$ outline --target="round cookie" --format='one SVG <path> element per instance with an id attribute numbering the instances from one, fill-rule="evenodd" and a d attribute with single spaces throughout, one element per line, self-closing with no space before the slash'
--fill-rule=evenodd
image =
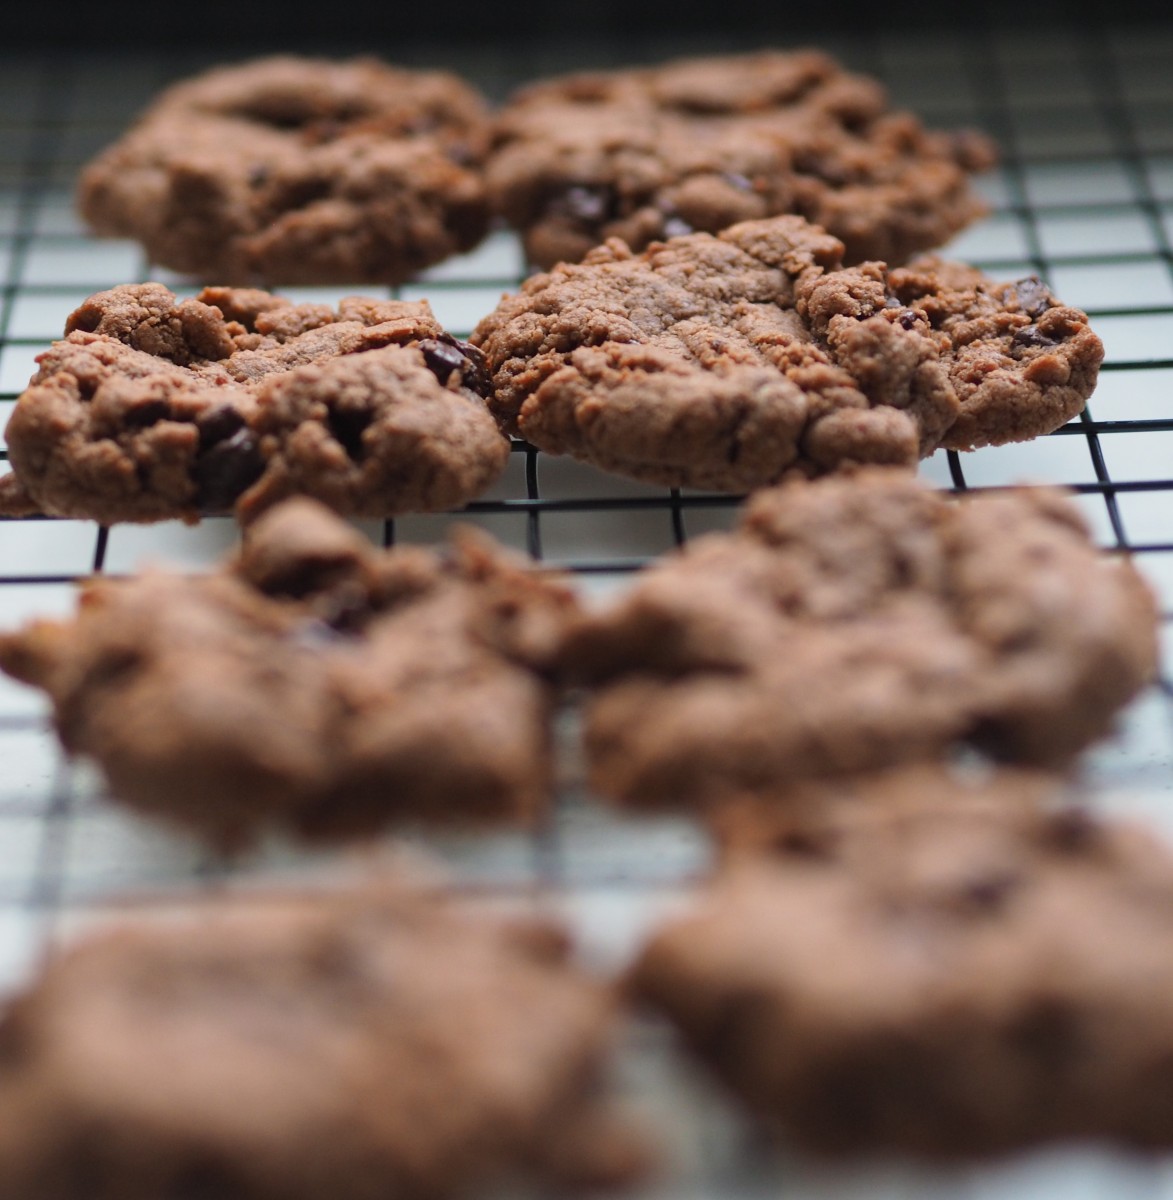
<path id="1" fill-rule="evenodd" d="M 159 1200 L 216 1196 L 244 1200 L 369 1200 L 446 1200 L 525 1180 L 551 1192 L 572 1181 L 614 1185 L 636 1174 L 647 1154 L 601 1082 L 615 1022 L 615 996 L 567 962 L 568 938 L 556 925 L 478 917 L 444 897 L 383 883 L 300 895 L 261 892 L 193 901 L 154 924 L 127 919 L 54 957 L 5 1012 L 0 1027 L 0 1193 L 46 1200 Z"/>
<path id="2" fill-rule="evenodd" d="M 122 138 L 103 152 L 82 171 L 76 199 L 81 214 L 99 235 L 138 239 L 152 262 L 211 282 L 247 285 L 400 282 L 425 267 L 476 245 L 487 230 L 488 208 L 478 165 L 488 146 L 488 115 L 482 98 L 453 74 L 400 70 L 366 58 L 340 62 L 282 55 L 215 69 L 166 89 Z"/>
<path id="3" fill-rule="evenodd" d="M 1021 804 L 995 780 L 975 795 L 940 789 L 935 804 L 915 797 L 892 810 L 868 808 L 823 829 L 819 838 L 795 838 L 731 863 L 688 915 L 655 933 L 632 974 L 632 992 L 668 1016 L 688 1044 L 747 1107 L 785 1141 L 824 1155 L 913 1155 L 939 1159 L 999 1154 L 1040 1142 L 1109 1139 L 1152 1150 L 1173 1145 L 1173 1030 L 1167 1007 L 1173 984 L 1173 854 L 1147 830 L 1095 819 L 1083 811 Z"/>
<path id="4" fill-rule="evenodd" d="M 64 749 L 98 762 L 115 797 L 140 810 L 187 825 L 221 847 L 233 848 L 276 826 L 310 839 L 371 833 L 396 820 L 532 825 L 544 811 L 551 785 L 552 662 L 563 627 L 576 607 L 569 591 L 525 568 L 470 531 L 440 550 L 406 546 L 380 552 L 340 519 L 310 500 L 293 499 L 267 513 L 247 530 L 242 553 L 211 574 L 194 576 L 154 570 L 129 579 L 90 581 L 73 620 L 39 620 L 0 639 L 0 668 L 49 693 Z"/>
<path id="5" fill-rule="evenodd" d="M 872 79 L 848 73 L 829 57 L 818 52 L 764 52 L 750 55 L 679 60 L 655 67 L 570 75 L 522 88 L 497 117 L 494 149 L 486 168 L 491 203 L 523 234 L 529 259 L 541 268 L 581 260 L 592 246 L 616 236 L 638 251 L 656 240 L 694 231 L 715 232 L 737 222 L 788 213 L 804 216 L 844 240 L 849 263 L 872 259 L 901 263 L 914 253 L 938 246 L 986 210 L 969 185 L 969 174 L 994 165 L 994 146 L 972 130 L 953 134 L 927 132 L 913 114 L 890 109 L 882 86 Z"/>
<path id="6" fill-rule="evenodd" d="M 586 711 L 585 737 L 590 780 L 596 791 L 635 807 L 707 807 L 735 793 L 771 796 L 799 780 L 843 775 L 901 763 L 940 760 L 956 747 L 970 744 L 1001 760 L 1038 765 L 1061 765 L 1110 729 L 1117 711 L 1157 672 L 1156 601 L 1130 562 L 1099 553 L 1072 502 L 1048 489 L 999 491 L 957 501 L 897 472 L 876 470 L 762 491 L 748 502 L 735 533 L 703 536 L 647 570 L 609 610 L 584 615 L 568 633 L 563 662 L 570 677 L 595 689 Z"/>
<path id="7" fill-rule="evenodd" d="M 13 475 L 0 488 L 0 510 L 14 515 L 31 510 L 110 523 L 184 519 L 233 508 L 244 521 L 292 493 L 315 496 L 342 514 L 375 517 L 459 507 L 496 480 L 508 461 L 509 447 L 484 405 L 488 384 L 479 352 L 445 333 L 426 304 L 347 297 L 336 310 L 317 304 L 296 305 L 268 293 L 246 289 L 206 288 L 194 299 L 181 300 L 160 284 L 123 285 L 89 298 L 67 321 L 65 338 L 38 357 L 39 370 L 17 404 L 5 431 Z"/>
<path id="8" fill-rule="evenodd" d="M 1061 305 L 1037 278 L 998 284 L 971 267 L 928 259 L 900 269 L 875 262 L 845 269 L 841 242 L 798 217 L 777 217 L 654 244 L 638 255 L 618 240 L 593 250 L 582 264 L 564 265 L 531 279 L 480 322 L 471 340 L 484 351 L 494 387 L 489 403 L 502 427 L 551 453 L 564 453 L 621 474 L 658 484 L 739 492 L 774 483 L 790 475 L 816 476 L 854 462 L 909 466 L 940 447 L 960 449 L 1027 439 L 1057 428 L 1082 409 L 1095 384 L 1104 349 L 1081 311 Z"/>

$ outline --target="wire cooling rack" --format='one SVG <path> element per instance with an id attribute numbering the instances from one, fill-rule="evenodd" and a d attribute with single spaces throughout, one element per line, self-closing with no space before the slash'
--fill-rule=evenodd
<path id="1" fill-rule="evenodd" d="M 1173 25 L 1091 33 L 1051 28 L 1044 40 L 981 31 L 819 39 L 851 66 L 879 76 L 932 126 L 982 126 L 1001 143 L 1003 165 L 983 183 L 992 214 L 947 249 L 1003 279 L 1038 272 L 1064 301 L 1087 309 L 1108 350 L 1101 381 L 1088 411 L 1055 434 L 1028 444 L 931 458 L 922 473 L 940 486 L 964 489 L 1031 481 L 1071 486 L 1104 548 L 1131 552 L 1159 593 L 1166 625 L 1173 612 L 1173 75 Z M 164 83 L 218 61 L 215 53 L 187 52 L 139 57 L 32 52 L 0 59 L 0 426 L 68 313 L 92 291 L 150 277 L 184 290 L 184 281 L 151 267 L 132 243 L 89 239 L 71 211 L 77 167 L 114 137 Z M 45 948 L 130 895 L 164 895 L 239 879 L 330 869 L 337 859 L 270 844 L 242 863 L 217 861 L 185 838 L 106 804 L 95 774 L 60 757 L 39 695 L 0 679 L 0 989 L 20 982 Z M 666 1197 L 1014 1197 L 1173 1197 L 1173 1160 L 1136 1160 L 1093 1149 L 1058 1149 L 979 1169 L 937 1173 L 889 1163 L 836 1171 L 762 1150 L 711 1090 L 665 1049 L 654 1026 L 636 1024 L 616 1069 L 674 1148 L 674 1168 L 657 1194 Z M 605 812 L 569 777 L 542 834 L 469 837 L 410 832 L 407 839 L 435 854 L 485 902 L 533 904 L 571 919 L 590 958 L 607 967 L 621 963 L 657 916 L 679 902 L 708 859 L 705 841 L 686 821 L 625 819 Z M 646 559 L 732 520 L 734 499 L 636 485 L 517 444 L 502 482 L 465 512 L 363 524 L 382 541 L 436 541 L 453 520 L 473 521 L 513 547 L 570 570 L 593 593 L 618 589 Z M 89 522 L 34 520 L 0 522 L 0 628 L 30 617 L 72 611 L 74 579 L 92 572 L 127 572 L 149 559 L 200 570 L 235 543 L 232 521 L 100 529 Z M 1117 736 L 1087 756 L 1082 785 L 1092 804 L 1142 815 L 1173 833 L 1173 701 L 1166 677 L 1128 710 Z M 742 38 L 676 36 L 624 46 L 578 38 L 566 44 L 413 54 L 414 63 L 460 70 L 497 99 L 524 79 L 578 67 L 756 47 Z M 444 264 L 390 295 L 429 299 L 444 325 L 463 335 L 521 278 L 522 260 L 514 238 L 499 232 L 473 254 Z M 294 300 L 327 300 L 364 289 L 288 289 Z"/>

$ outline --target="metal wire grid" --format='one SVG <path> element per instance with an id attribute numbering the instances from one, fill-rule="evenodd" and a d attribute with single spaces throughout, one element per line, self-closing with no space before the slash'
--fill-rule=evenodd
<path id="1" fill-rule="evenodd" d="M 1131 552 L 1160 593 L 1166 625 L 1173 613 L 1173 220 L 1173 25 L 1145 29 L 1049 30 L 1046 39 L 1005 37 L 993 31 L 820 40 L 847 63 L 883 78 L 898 99 L 936 125 L 978 124 L 998 138 L 1002 168 L 984 184 L 992 214 L 947 250 L 1004 279 L 1039 273 L 1065 301 L 1086 308 L 1109 350 L 1100 386 L 1086 414 L 1045 440 L 966 455 L 940 454 L 923 465 L 927 479 L 962 491 L 1026 480 L 1070 485 L 1105 548 Z M 182 291 L 186 282 L 149 266 L 133 244 L 90 240 L 72 215 L 71 194 L 78 166 L 114 137 L 162 84 L 217 60 L 212 51 L 150 58 L 47 54 L 0 61 L 0 425 L 70 309 L 95 290 L 138 279 L 158 278 Z M 337 860 L 271 844 L 245 863 L 225 864 L 178 836 L 105 805 L 95 774 L 61 759 L 38 696 L 0 680 L 0 985 L 20 979 L 40 949 L 94 916 L 121 894 L 333 866 Z M 410 835 L 448 863 L 459 882 L 491 901 L 535 903 L 569 917 L 599 962 L 618 963 L 707 861 L 704 840 L 685 821 L 633 821 L 606 813 L 570 780 L 558 798 L 554 818 L 537 837 Z M 464 512 L 361 524 L 381 541 L 436 541 L 453 519 L 470 520 L 533 557 L 572 570 L 593 593 L 617 589 L 646 559 L 731 520 L 736 499 L 632 484 L 518 443 L 503 481 Z M 1092 1151 L 1029 1156 L 1019 1162 L 941 1176 L 890 1165 L 843 1174 L 754 1153 L 718 1104 L 686 1076 L 665 1082 L 663 1058 L 644 1053 L 645 1030 L 623 1063 L 663 1105 L 688 1165 L 669 1194 L 827 1196 L 1173 1196 L 1173 1166 L 1116 1159 Z M 236 540 L 230 519 L 107 530 L 85 522 L 34 520 L 0 522 L 0 628 L 30 616 L 71 611 L 73 580 L 91 572 L 125 572 L 151 557 L 199 570 Z M 1166 795 L 1173 787 L 1173 694 L 1167 672 L 1161 684 L 1129 710 L 1118 738 L 1089 755 L 1084 775 L 1088 797 L 1100 806 L 1142 813 L 1173 831 Z M 499 232 L 479 250 L 387 295 L 430 299 L 442 323 L 462 335 L 521 278 L 522 264 L 516 241 Z M 497 97 L 525 79 L 590 63 L 617 65 L 614 44 L 544 45 L 539 39 L 519 53 L 486 46 L 463 62 L 442 47 L 417 59 L 459 70 Z M 755 47 L 744 37 L 694 39 L 679 34 L 623 49 L 628 61 Z M 290 289 L 291 298 L 333 301 L 350 289 Z"/>

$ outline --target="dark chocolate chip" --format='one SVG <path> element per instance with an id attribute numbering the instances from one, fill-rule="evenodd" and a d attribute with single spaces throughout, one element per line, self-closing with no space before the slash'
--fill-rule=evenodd
<path id="1" fill-rule="evenodd" d="M 244 490 L 258 478 L 264 469 L 264 462 L 254 434 L 248 428 L 242 428 L 225 440 L 218 441 L 197 458 L 194 469 L 198 504 L 204 511 L 215 512 L 229 509 Z"/>
<path id="2" fill-rule="evenodd" d="M 442 384 L 446 384 L 453 370 L 461 371 L 461 385 L 486 398 L 493 388 L 484 356 L 480 349 L 443 332 L 438 339 L 421 339 L 418 345 L 426 364 Z"/>
<path id="3" fill-rule="evenodd" d="M 365 451 L 362 435 L 373 419 L 373 413 L 365 409 L 329 407 L 327 411 L 327 422 L 331 435 L 342 446 L 353 461 L 361 462 Z"/>
<path id="4" fill-rule="evenodd" d="M 427 366 L 441 383 L 446 383 L 453 370 L 463 371 L 466 360 L 464 355 L 458 347 L 435 339 L 424 339 L 419 342 L 419 348 L 423 355 Z"/>
<path id="5" fill-rule="evenodd" d="M 245 426 L 245 419 L 239 410 L 229 405 L 221 405 L 208 410 L 199 417 L 196 422 L 200 435 L 200 450 L 205 450 L 218 443 L 229 439 Z"/>
<path id="6" fill-rule="evenodd" d="M 682 236 L 686 236 L 694 232 L 694 228 L 681 218 L 676 215 L 665 220 L 663 224 L 663 235 L 668 238 L 672 238 Z"/>
<path id="7" fill-rule="evenodd" d="M 1012 337 L 1012 343 L 1017 346 L 1033 348 L 1038 347 L 1049 347 L 1057 344 L 1056 340 L 1049 337 L 1041 332 L 1036 325 L 1031 324 L 1015 331 Z"/>
<path id="8" fill-rule="evenodd" d="M 911 330 L 916 326 L 920 319 L 918 314 L 910 310 L 901 314 L 897 319 L 901 327 L 906 330 Z"/>
<path id="9" fill-rule="evenodd" d="M 128 408 L 125 414 L 125 420 L 128 426 L 142 428 L 152 426 L 160 421 L 168 419 L 171 415 L 170 405 L 164 399 L 154 398 Z"/>
<path id="10" fill-rule="evenodd" d="M 1018 281 L 1013 285 L 1021 310 L 1031 316 L 1036 317 L 1040 315 L 1052 306 L 1051 296 L 1045 285 L 1037 276 L 1030 276 Z"/>

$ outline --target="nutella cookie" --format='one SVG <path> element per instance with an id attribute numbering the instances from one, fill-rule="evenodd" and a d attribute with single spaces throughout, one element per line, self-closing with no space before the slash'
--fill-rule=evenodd
<path id="1" fill-rule="evenodd" d="M 136 238 L 154 263 L 210 281 L 235 284 L 394 283 L 479 242 L 487 229 L 487 203 L 478 165 L 488 146 L 488 117 L 484 102 L 472 88 L 450 74 L 393 69 L 371 58 L 340 62 L 292 57 L 274 57 L 217 69 L 170 87 L 120 140 L 100 154 L 81 174 L 77 199 L 80 212 L 99 235 Z"/>
<path id="2" fill-rule="evenodd" d="M 1061 305 L 1037 278 L 998 284 L 971 267 L 929 260 L 901 269 L 875 262 L 845 269 L 842 243 L 796 216 L 733 225 L 722 233 L 674 238 L 635 255 L 619 240 L 592 251 L 581 265 L 563 265 L 531 279 L 480 323 L 471 340 L 485 352 L 495 391 L 489 402 L 503 428 L 552 453 L 565 453 L 615 472 L 654 483 L 738 492 L 855 463 L 910 466 L 940 447 L 966 449 L 1027 439 L 1055 429 L 1080 411 L 1095 384 L 1104 348 L 1080 311 Z"/>
<path id="3" fill-rule="evenodd" d="M 816 839 L 795 840 L 729 866 L 690 914 L 654 935 L 632 975 L 634 991 L 669 1016 L 688 1044 L 753 1112 L 787 1140 L 823 1154 L 894 1152 L 939 1158 L 988 1154 L 1055 1139 L 1113 1139 L 1151 1149 L 1173 1145 L 1173 1027 L 1167 1013 L 1173 985 L 1173 854 L 1141 829 L 1101 822 L 1083 812 L 943 798 L 938 806 L 865 813 Z"/>
<path id="4" fill-rule="evenodd" d="M 901 263 L 913 253 L 938 246 L 986 210 L 968 183 L 972 172 L 988 169 L 996 161 L 992 143 L 972 130 L 953 134 L 927 132 L 913 114 L 891 109 L 880 83 L 845 71 L 824 53 L 764 52 L 751 55 L 675 61 L 657 67 L 571 75 L 523 88 L 498 116 L 494 150 L 486 169 L 492 205 L 523 233 L 529 258 L 541 268 L 581 259 L 593 245 L 616 236 L 638 251 L 653 241 L 694 231 L 716 232 L 737 222 L 793 212 L 821 225 L 844 242 L 849 262 L 877 259 Z"/>
<path id="5" fill-rule="evenodd" d="M 249 529 L 242 552 L 213 574 L 194 576 L 152 571 L 127 580 L 97 579 L 87 584 L 74 620 L 33 622 L 22 631 L 0 637 L 0 668 L 48 692 L 65 749 L 97 760 L 115 796 L 139 809 L 187 824 L 225 848 L 246 842 L 267 826 L 282 826 L 308 837 L 370 832 L 393 819 L 535 821 L 546 803 L 550 772 L 551 658 L 574 603 L 569 591 L 531 572 L 470 532 L 440 551 L 409 546 L 382 552 L 312 501 L 298 499 L 271 511 Z"/>
<path id="6" fill-rule="evenodd" d="M 635 806 L 707 806 L 736 791 L 769 795 L 796 781 L 943 757 L 958 745 L 971 744 L 999 759 L 1028 764 L 1062 764 L 1110 730 L 1116 712 L 1156 673 L 1155 599 L 1130 563 L 1098 552 L 1072 503 L 1050 490 L 1007 491 L 954 500 L 896 472 L 873 471 L 763 491 L 748 501 L 736 532 L 703 536 L 645 572 L 611 609 L 582 617 L 568 635 L 563 662 L 570 676 L 596 689 L 587 709 L 586 742 L 591 780 L 597 791 Z"/>
<path id="7" fill-rule="evenodd" d="M 556 1190 L 561 1182 L 617 1183 L 636 1171 L 642 1150 L 600 1084 L 616 1015 L 613 996 L 566 961 L 566 937 L 557 927 L 476 917 L 437 897 L 356 889 L 343 893 L 279 897 L 262 893 L 215 901 L 193 901 L 163 924 L 129 923 L 91 937 L 50 962 L 0 1019 L 0 1195 L 60 1200 L 152 1200 L 206 1197 L 242 1200 L 369 1200 L 375 1196 L 427 1200 L 488 1193 L 520 1178 Z"/>
<path id="8" fill-rule="evenodd" d="M 291 493 L 313 495 L 343 514 L 374 517 L 458 507 L 478 494 L 502 473 L 510 450 L 484 405 L 488 385 L 480 352 L 448 335 L 426 304 L 347 297 L 336 310 L 317 304 L 296 305 L 262 291 L 207 287 L 194 299 L 181 300 L 160 284 L 124 285 L 93 296 L 68 318 L 65 338 L 38 357 L 39 369 L 17 404 L 5 432 L 14 477 L 0 483 L 0 511 L 15 514 L 31 510 L 104 522 L 197 521 L 201 514 L 233 508 L 244 521 Z"/>

